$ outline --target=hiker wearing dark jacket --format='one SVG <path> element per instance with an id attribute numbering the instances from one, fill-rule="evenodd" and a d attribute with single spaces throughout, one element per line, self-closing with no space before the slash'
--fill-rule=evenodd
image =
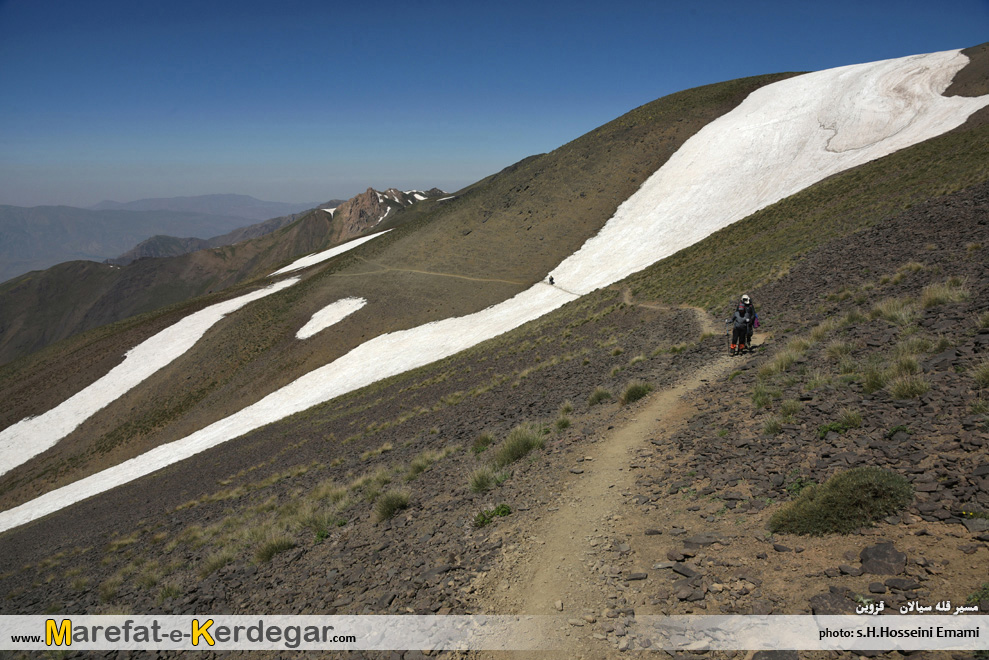
<path id="1" fill-rule="evenodd" d="M 744 344 L 748 346 L 751 351 L 752 338 L 754 329 L 758 324 L 758 316 L 750 297 L 746 294 L 743 294 L 741 298 L 741 304 L 745 305 L 750 319 L 750 322 Z"/>
<path id="2" fill-rule="evenodd" d="M 752 318 L 746 305 L 740 302 L 736 308 L 732 321 L 733 327 L 730 349 L 730 355 L 737 355 L 744 351 Z"/>

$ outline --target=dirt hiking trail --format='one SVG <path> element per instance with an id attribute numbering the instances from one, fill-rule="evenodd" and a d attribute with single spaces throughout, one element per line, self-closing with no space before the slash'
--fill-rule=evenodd
<path id="1" fill-rule="evenodd" d="M 597 658 L 620 653 L 603 641 L 603 635 L 595 639 L 591 629 L 605 610 L 610 595 L 598 575 L 618 572 L 616 566 L 601 566 L 598 556 L 586 551 L 623 535 L 622 523 L 629 510 L 627 499 L 634 486 L 634 465 L 637 452 L 659 450 L 665 437 L 692 416 L 693 404 L 684 397 L 708 382 L 724 378 L 747 359 L 730 357 L 726 351 L 684 377 L 674 387 L 652 393 L 641 401 L 619 410 L 595 442 L 586 446 L 568 473 L 554 486 L 545 515 L 527 527 L 514 530 L 513 537 L 521 541 L 507 547 L 496 568 L 480 579 L 476 585 L 484 613 L 550 615 L 541 626 L 540 636 L 558 650 L 552 657 Z M 716 324 L 708 314 L 698 309 L 698 320 L 704 332 L 717 332 Z M 533 653 L 530 657 L 547 657 L 545 652 Z M 635 304 L 626 290 L 626 304 Z M 634 570 L 648 571 L 645 565 Z M 642 304 L 659 309 L 664 306 Z"/>

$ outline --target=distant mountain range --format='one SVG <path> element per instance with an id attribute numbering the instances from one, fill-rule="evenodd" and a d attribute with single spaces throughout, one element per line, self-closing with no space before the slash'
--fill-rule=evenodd
<path id="1" fill-rule="evenodd" d="M 317 206 L 319 202 L 297 203 L 285 203 L 260 200 L 247 195 L 225 194 L 211 194 L 209 195 L 144 199 L 123 203 L 107 200 L 88 208 L 95 211 L 117 210 L 130 211 L 170 211 L 222 216 L 230 216 L 258 221 L 299 213 Z"/>
<path id="2" fill-rule="evenodd" d="M 393 188 L 380 193 L 370 188 L 346 202 L 333 200 L 303 213 L 284 216 L 237 229 L 211 239 L 183 238 L 156 234 L 114 259 L 74 258 L 36 272 L 19 275 L 0 284 L 0 364 L 77 333 L 223 289 L 244 281 L 267 274 L 293 257 L 341 244 L 359 236 L 394 227 L 412 218 L 421 201 L 430 200 L 428 208 L 449 195 L 438 189 L 403 192 Z M 65 207 L 41 207 L 22 210 L 39 212 L 24 224 L 35 231 L 38 246 L 43 242 L 45 222 L 56 216 L 60 221 L 53 233 L 59 243 L 68 237 L 84 245 L 86 238 L 83 224 L 70 222 L 73 217 L 89 220 L 88 227 L 99 232 L 109 217 L 122 223 L 147 216 L 175 216 L 203 220 L 222 217 L 172 211 L 95 211 Z M 0 229 L 0 243 L 6 252 L 8 248 Z M 106 233 L 122 227 L 112 224 Z"/>
<path id="3" fill-rule="evenodd" d="M 115 202 L 103 202 L 92 209 L 63 206 L 44 206 L 30 207 L 0 206 L 0 283 L 33 270 L 41 270 L 63 262 L 75 260 L 103 261 L 131 250 L 139 243 L 157 235 L 214 237 L 224 235 L 262 220 L 295 214 L 314 207 L 318 204 L 290 204 L 264 201 L 241 195 L 205 195 L 207 196 L 140 200 L 123 204 Z"/>

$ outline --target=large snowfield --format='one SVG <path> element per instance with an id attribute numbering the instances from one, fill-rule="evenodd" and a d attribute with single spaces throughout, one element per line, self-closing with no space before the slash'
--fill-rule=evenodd
<path id="1" fill-rule="evenodd" d="M 379 336 L 236 413 L 186 437 L 1 513 L 0 531 L 9 529 L 144 475 L 300 411 L 379 380 L 442 359 L 546 314 L 583 294 L 611 284 L 705 238 L 712 233 L 829 176 L 941 134 L 964 123 L 970 114 L 989 104 L 989 96 L 974 98 L 940 96 L 968 59 L 957 50 L 839 68 L 799 76 L 758 89 L 734 110 L 709 124 L 688 141 L 622 205 L 597 235 L 552 270 L 557 286 L 539 284 L 499 304 L 467 316 L 442 320 L 404 331 Z M 282 273 L 316 263 L 314 255 L 275 273 Z M 353 247 L 370 237 L 346 244 Z"/>

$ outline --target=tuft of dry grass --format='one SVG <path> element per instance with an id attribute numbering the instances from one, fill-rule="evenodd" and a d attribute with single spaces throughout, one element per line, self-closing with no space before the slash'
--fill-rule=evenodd
<path id="1" fill-rule="evenodd" d="M 928 285 L 922 290 L 921 299 L 921 303 L 924 309 L 944 304 L 959 302 L 969 299 L 970 295 L 970 291 L 964 287 L 964 281 L 957 278 L 951 278 L 945 282 Z"/>

